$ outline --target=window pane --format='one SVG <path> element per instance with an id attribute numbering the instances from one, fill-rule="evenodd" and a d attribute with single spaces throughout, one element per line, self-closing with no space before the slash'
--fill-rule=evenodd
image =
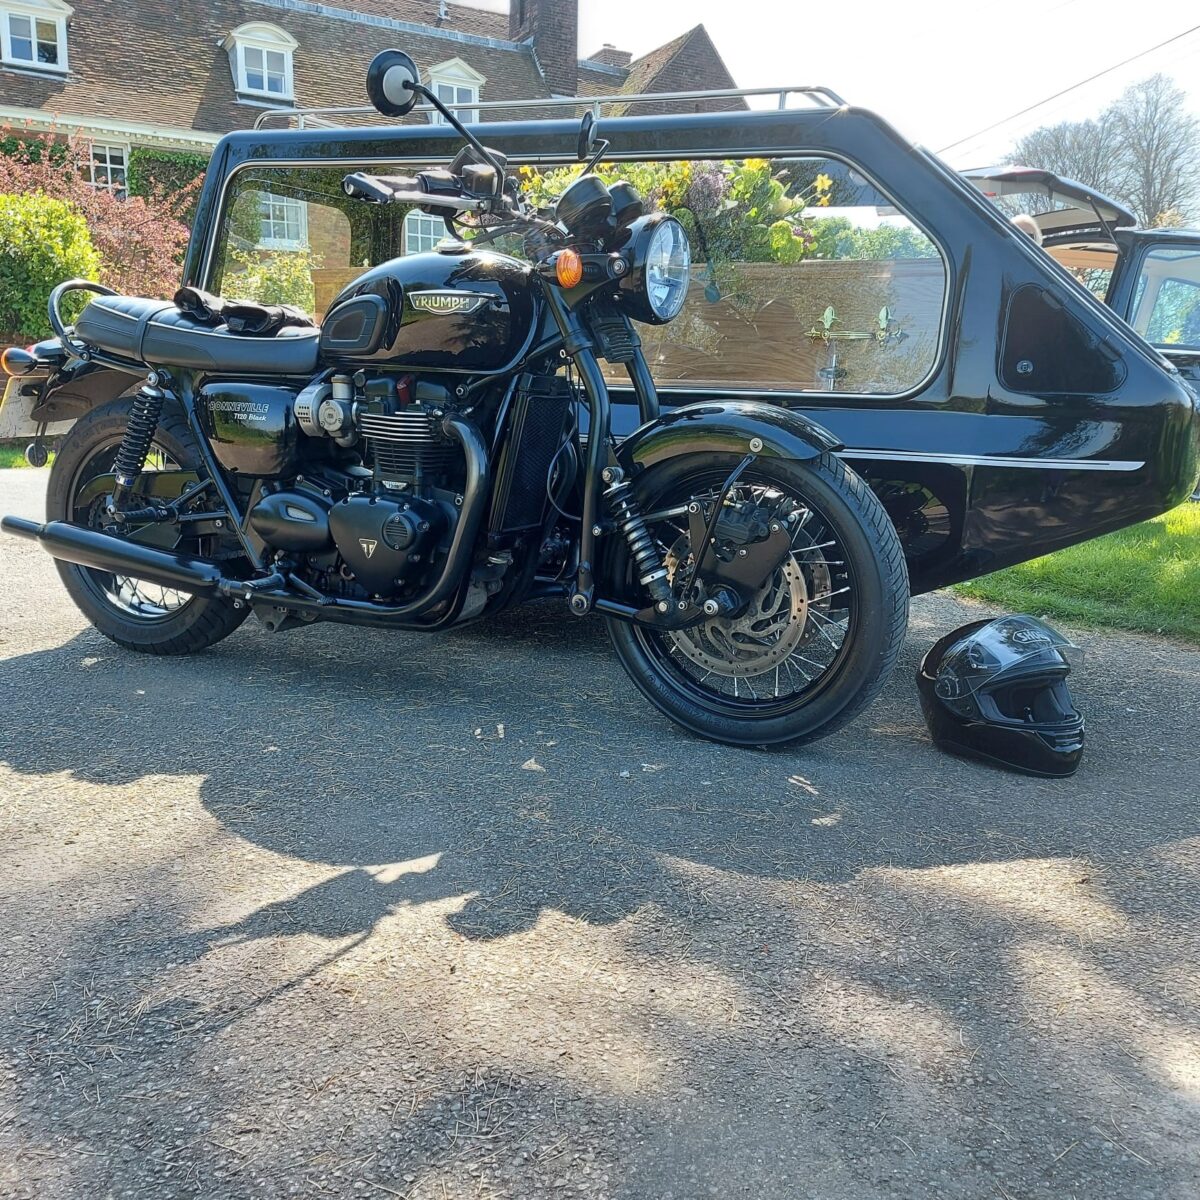
<path id="1" fill-rule="evenodd" d="M 406 217 L 404 225 L 404 254 L 412 254 L 433 250 L 446 234 L 445 226 L 443 220 L 414 210 Z"/>
<path id="2" fill-rule="evenodd" d="M 1148 253 L 1143 263 L 1136 291 L 1135 307 L 1132 319 L 1135 328 L 1154 344 L 1169 348 L 1200 349 L 1200 251 L 1193 247 L 1174 248 L 1162 247 Z"/>
<path id="3" fill-rule="evenodd" d="M 244 59 L 245 85 L 249 90 L 266 91 L 262 51 L 254 47 L 245 47 L 243 51 Z"/>
<path id="4" fill-rule="evenodd" d="M 282 53 L 275 51 L 268 51 L 266 54 L 266 68 L 268 72 L 282 75 L 285 68 L 285 59 Z"/>
<path id="5" fill-rule="evenodd" d="M 38 20 L 36 24 L 38 48 L 38 61 L 45 64 L 56 65 L 59 61 L 57 27 L 55 23 L 42 20 Z"/>
<path id="6" fill-rule="evenodd" d="M 112 191 L 116 196 L 125 197 L 126 169 L 125 148 L 121 146 L 93 143 L 91 155 L 91 181 L 93 185 L 104 190 Z"/>
<path id="7" fill-rule="evenodd" d="M 31 19 L 25 16 L 9 15 L 10 44 L 12 57 L 17 60 L 33 62 L 34 58 L 33 35 L 33 28 Z"/>
<path id="8" fill-rule="evenodd" d="M 677 217 L 689 234 L 693 254 L 692 277 L 683 313 L 668 326 L 638 326 L 648 360 L 659 386 L 885 395 L 906 392 L 921 383 L 936 362 L 941 332 L 947 272 L 937 248 L 891 199 L 846 165 L 823 157 L 602 164 L 598 171 L 607 182 L 626 178 L 653 208 Z M 553 172 L 534 184 L 538 198 L 557 196 L 578 167 Z M 606 366 L 614 381 L 628 383 L 622 368 Z"/>

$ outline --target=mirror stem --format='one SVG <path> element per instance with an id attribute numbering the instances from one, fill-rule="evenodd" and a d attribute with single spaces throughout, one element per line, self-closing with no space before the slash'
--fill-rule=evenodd
<path id="1" fill-rule="evenodd" d="M 461 123 L 457 117 L 440 99 L 434 92 L 421 83 L 417 82 L 408 85 L 412 91 L 423 97 L 444 116 L 447 121 L 465 140 L 483 156 L 484 161 L 496 171 L 498 180 L 497 195 L 503 195 L 506 173 L 504 167 L 497 161 L 489 150 Z"/>

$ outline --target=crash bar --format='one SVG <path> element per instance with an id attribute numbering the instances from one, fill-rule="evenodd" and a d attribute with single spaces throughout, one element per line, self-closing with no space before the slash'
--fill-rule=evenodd
<path id="1" fill-rule="evenodd" d="M 606 95 L 601 96 L 563 97 L 480 101 L 446 104 L 449 109 L 478 111 L 553 108 L 590 108 L 598 120 L 602 107 L 615 104 L 670 103 L 719 99 L 740 99 L 763 96 L 777 96 L 779 109 L 786 109 L 788 96 L 802 94 L 819 100 L 830 108 L 845 107 L 847 102 L 828 87 L 817 85 L 772 87 Z M 256 118 L 253 129 L 263 128 L 275 118 L 296 118 L 298 127 L 304 129 L 310 123 L 319 127 L 342 128 L 328 117 L 378 115 L 371 105 L 360 106 L 334 106 L 267 109 Z M 414 106 L 413 113 L 431 113 L 436 111 L 431 104 Z"/>

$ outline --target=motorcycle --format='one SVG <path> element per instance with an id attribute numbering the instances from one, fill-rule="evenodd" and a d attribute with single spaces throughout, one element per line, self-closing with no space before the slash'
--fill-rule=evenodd
<path id="1" fill-rule="evenodd" d="M 152 654 L 195 654 L 232 633 L 252 613 L 271 632 L 329 621 L 400 630 L 441 631 L 541 597 L 564 599 L 570 614 L 603 616 L 617 657 L 645 698 L 688 731 L 729 745 L 766 745 L 814 739 L 845 725 L 877 695 L 897 659 L 906 626 L 910 588 L 896 529 L 869 486 L 836 455 L 841 444 L 817 424 L 780 406 L 732 398 L 662 412 L 635 326 L 677 319 L 687 298 L 692 258 L 685 228 L 665 212 L 649 212 L 628 183 L 605 184 L 594 170 L 607 149 L 589 113 L 580 125 L 578 156 L 584 167 L 548 210 L 534 208 L 502 155 L 486 147 L 422 82 L 410 56 L 390 49 L 371 62 L 367 90 L 378 111 L 399 119 L 424 98 L 465 142 L 452 164 L 408 176 L 346 175 L 344 191 L 364 203 L 413 206 L 444 219 L 448 237 L 433 250 L 393 259 L 366 271 L 332 302 L 319 328 L 296 312 L 181 292 L 174 303 L 122 296 L 87 281 L 67 281 L 51 294 L 50 320 L 68 356 L 117 368 L 143 380 L 139 390 L 91 410 L 68 433 L 50 473 L 47 524 L 5 516 L 4 531 L 38 541 L 54 558 L 69 595 L 98 631 L 125 648 Z M 642 423 L 616 444 L 602 359 L 627 372 Z M 71 328 L 61 316 L 63 297 L 81 289 L 93 295 Z M 21 370 L 21 351 L 8 351 L 8 370 Z"/>

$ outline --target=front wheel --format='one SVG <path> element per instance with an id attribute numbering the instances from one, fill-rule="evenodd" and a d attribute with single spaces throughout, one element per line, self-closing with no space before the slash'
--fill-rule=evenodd
<path id="1" fill-rule="evenodd" d="M 620 661 L 646 698 L 680 725 L 704 737 L 734 745 L 768 745 L 813 740 L 843 727 L 876 697 L 895 664 L 907 627 L 909 588 L 905 560 L 894 526 L 864 480 L 831 454 L 806 462 L 757 458 L 739 477 L 726 498 L 726 511 L 759 514 L 789 530 L 791 550 L 743 609 L 679 631 L 659 631 L 609 617 L 608 632 Z M 694 561 L 686 510 L 689 503 L 712 504 L 740 460 L 732 455 L 689 455 L 651 467 L 635 481 L 636 496 L 674 585 L 687 575 Z M 608 577 L 627 589 L 633 576 L 625 547 L 614 540 Z"/>

